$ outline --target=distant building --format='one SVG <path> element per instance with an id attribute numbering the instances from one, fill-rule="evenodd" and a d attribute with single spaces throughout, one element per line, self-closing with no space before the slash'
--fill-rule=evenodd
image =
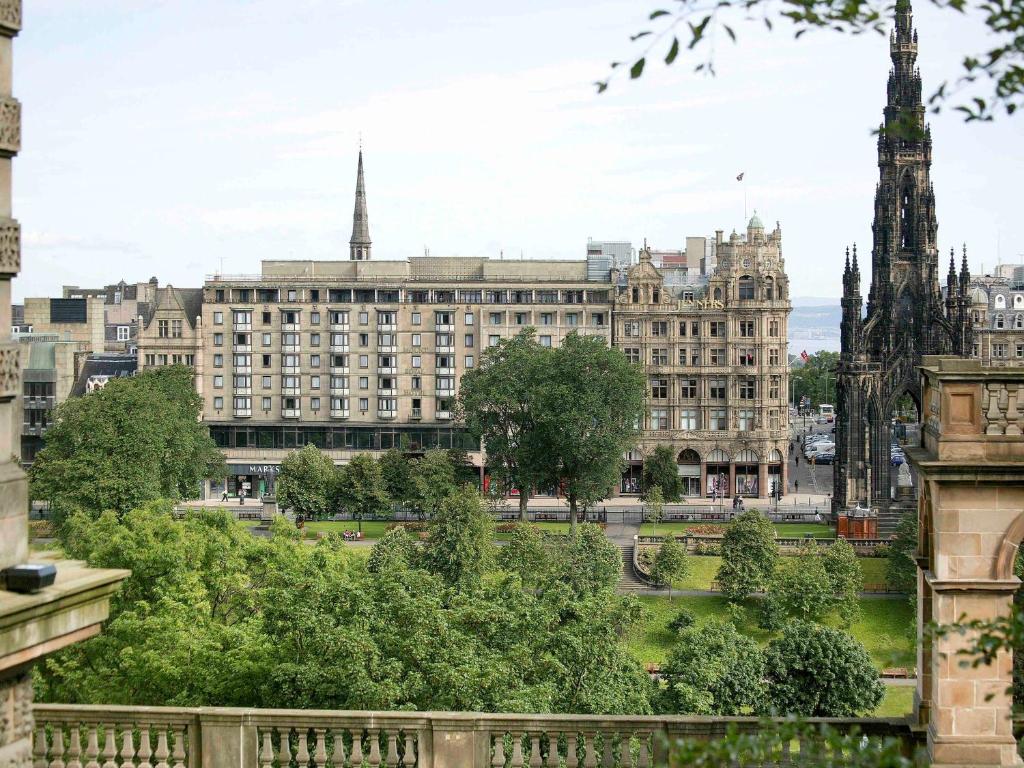
<path id="1" fill-rule="evenodd" d="M 72 341 L 84 344 L 87 351 L 103 351 L 105 346 L 104 304 L 101 297 L 51 298 L 25 298 L 23 313 L 23 325 L 31 329 L 31 333 L 55 335 L 59 341 Z"/>
<path id="2" fill-rule="evenodd" d="M 971 276 L 969 284 L 969 310 L 973 333 L 971 356 L 980 360 L 984 365 L 993 367 L 1024 366 L 1024 267 L 1009 265 L 1001 265 L 1007 269 L 997 268 L 997 275 Z"/>
<path id="3" fill-rule="evenodd" d="M 138 360 L 136 355 L 128 353 L 103 353 L 98 355 L 90 355 L 82 364 L 71 393 L 75 397 L 82 396 L 103 388 L 111 380 L 135 375 L 137 371 Z"/>
<path id="4" fill-rule="evenodd" d="M 62 288 L 63 299 L 102 299 L 104 308 L 104 345 L 95 352 L 129 352 L 134 351 L 138 330 L 137 322 L 139 315 L 146 315 L 158 289 L 157 277 L 151 277 L 148 282 L 127 283 L 123 280 L 100 288 L 85 288 L 67 285 Z"/>
<path id="5" fill-rule="evenodd" d="M 624 271 L 635 262 L 635 253 L 630 241 L 596 241 L 592 239 L 588 239 L 586 251 L 586 276 L 588 280 L 606 280 L 612 270 Z"/>

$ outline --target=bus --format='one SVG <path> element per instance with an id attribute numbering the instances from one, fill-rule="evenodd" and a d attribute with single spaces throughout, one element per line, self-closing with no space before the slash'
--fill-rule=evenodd
<path id="1" fill-rule="evenodd" d="M 823 418 L 825 422 L 830 423 L 834 422 L 835 413 L 835 409 L 833 405 L 829 404 L 821 404 L 819 407 L 819 421 Z"/>

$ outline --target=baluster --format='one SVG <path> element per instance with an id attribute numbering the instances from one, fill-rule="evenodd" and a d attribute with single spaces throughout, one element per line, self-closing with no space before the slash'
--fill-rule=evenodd
<path id="1" fill-rule="evenodd" d="M 397 732 L 392 732 L 388 734 L 388 746 L 385 764 L 390 768 L 398 768 L 399 762 L 397 743 Z"/>
<path id="2" fill-rule="evenodd" d="M 512 732 L 512 754 L 510 764 L 511 768 L 522 768 L 524 765 L 524 759 L 522 751 L 522 745 L 523 733 L 519 732 Z"/>
<path id="3" fill-rule="evenodd" d="M 559 752 L 558 748 L 559 744 L 559 734 L 548 732 L 548 753 L 546 763 L 547 768 L 560 768 L 560 763 Z"/>
<path id="4" fill-rule="evenodd" d="M 34 759 L 33 764 L 33 768 L 47 768 L 47 740 L 45 728 L 45 724 L 39 724 L 36 730 L 33 752 Z"/>
<path id="5" fill-rule="evenodd" d="M 122 747 L 120 753 L 122 768 L 133 768 L 137 765 L 134 760 L 135 752 L 132 726 L 125 726 L 122 733 Z"/>
<path id="6" fill-rule="evenodd" d="M 578 754 L 578 737 L 576 733 L 572 733 L 567 736 L 567 743 L 566 764 L 567 768 L 578 768 L 579 763 Z"/>
<path id="7" fill-rule="evenodd" d="M 492 768 L 504 768 L 506 760 L 504 749 L 504 734 L 500 733 L 493 736 L 493 755 L 491 763 Z"/>
<path id="8" fill-rule="evenodd" d="M 70 758 L 67 764 L 67 768 L 83 768 L 80 761 L 81 753 L 80 728 L 74 725 L 69 732 L 69 744 L 68 757 Z"/>
<path id="9" fill-rule="evenodd" d="M 87 762 L 85 768 L 100 768 L 99 764 L 97 759 L 99 755 L 98 739 L 99 725 L 90 725 L 89 727 L 86 751 Z M 163 768 L 167 768 L 165 765 Z"/>
<path id="10" fill-rule="evenodd" d="M 326 768 L 327 759 L 325 735 L 324 729 L 316 729 L 315 733 L 316 739 L 316 743 L 314 757 L 316 768 Z"/>
<path id="11" fill-rule="evenodd" d="M 540 734 L 538 733 L 531 736 L 531 751 L 529 765 L 532 768 L 542 768 L 543 764 L 540 745 Z"/>
<path id="12" fill-rule="evenodd" d="M 63 725 L 61 724 L 54 727 L 52 732 L 51 759 L 49 763 L 49 768 L 65 768 L 65 762 L 63 759 L 65 751 L 63 737 Z"/>
<path id="13" fill-rule="evenodd" d="M 379 730 L 375 729 L 368 732 L 370 749 L 368 760 L 369 765 L 373 768 L 377 768 L 381 765 L 382 759 L 380 751 L 380 734 Z"/>
<path id="14" fill-rule="evenodd" d="M 403 754 L 402 757 L 402 765 L 406 768 L 413 768 L 416 763 L 416 759 L 414 739 L 411 731 L 407 731 L 405 734 Z"/>
<path id="15" fill-rule="evenodd" d="M 360 768 L 363 764 L 364 760 L 362 748 L 362 741 L 363 735 L 361 729 L 353 729 L 352 734 L 352 747 L 350 756 L 352 768 Z"/>
<path id="16" fill-rule="evenodd" d="M 169 768 L 167 761 L 169 754 L 167 734 L 167 727 L 161 727 L 157 736 L 157 747 L 154 755 L 157 760 L 156 768 Z"/>
<path id="17" fill-rule="evenodd" d="M 138 756 L 140 760 L 138 764 L 138 768 L 153 768 L 150 759 L 152 755 L 150 727 L 143 725 L 140 730 L 140 744 L 138 752 Z"/>
<path id="18" fill-rule="evenodd" d="M 649 748 L 648 746 L 649 734 L 640 734 L 639 749 L 637 763 L 637 768 L 650 768 L 651 764 Z"/>
<path id="19" fill-rule="evenodd" d="M 295 757 L 298 768 L 308 768 L 309 764 L 310 756 L 307 745 L 307 740 L 308 736 L 305 729 L 299 728 L 297 733 L 298 739 L 297 749 Z"/>
<path id="20" fill-rule="evenodd" d="M 290 768 L 292 758 L 290 741 L 291 729 L 286 727 L 280 731 L 280 748 L 279 755 L 281 768 Z"/>
<path id="21" fill-rule="evenodd" d="M 614 768 L 615 761 L 615 757 L 614 753 L 615 749 L 615 733 L 602 732 L 602 749 L 604 757 L 602 764 L 602 768 Z"/>
<path id="22" fill-rule="evenodd" d="M 185 768 L 186 751 L 185 750 L 185 729 L 182 727 L 176 727 L 173 732 L 174 734 L 174 746 L 172 760 L 172 768 Z"/>
<path id="23" fill-rule="evenodd" d="M 334 732 L 334 742 L 332 754 L 332 763 L 335 768 L 343 768 L 345 763 L 344 730 Z"/>
<path id="24" fill-rule="evenodd" d="M 595 735 L 590 733 L 585 734 L 585 745 L 584 768 L 597 768 L 597 760 L 595 752 Z"/>
<path id="25" fill-rule="evenodd" d="M 259 768 L 273 768 L 273 762 L 274 758 L 271 731 L 268 727 L 260 732 L 260 740 L 261 746 L 259 752 Z"/>
<path id="26" fill-rule="evenodd" d="M 102 755 L 106 759 L 101 768 L 118 768 L 115 759 L 117 756 L 115 727 L 113 725 L 105 727 L 105 732 L 104 749 Z"/>

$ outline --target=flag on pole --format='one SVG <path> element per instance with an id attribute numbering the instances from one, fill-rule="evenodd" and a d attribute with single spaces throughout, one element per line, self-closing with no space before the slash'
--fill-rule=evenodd
<path id="1" fill-rule="evenodd" d="M 745 172 L 741 172 L 736 178 L 737 181 L 742 181 L 745 174 Z"/>
<path id="2" fill-rule="evenodd" d="M 809 356 L 806 351 L 807 350 L 805 350 L 801 352 L 800 356 L 804 363 L 807 363 L 809 360 Z"/>

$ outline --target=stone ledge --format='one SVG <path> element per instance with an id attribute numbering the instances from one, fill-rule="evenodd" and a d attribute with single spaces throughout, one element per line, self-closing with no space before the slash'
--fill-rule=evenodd
<path id="1" fill-rule="evenodd" d="M 1021 580 L 1016 577 L 1004 580 L 988 579 L 966 579 L 960 580 L 936 578 L 930 570 L 924 573 L 925 580 L 934 592 L 952 592 L 959 591 L 993 593 L 1015 593 L 1021 586 Z"/>
<path id="2" fill-rule="evenodd" d="M 0 590 L 0 675 L 5 675 L 43 656 L 99 633 L 100 624 L 109 616 L 109 599 L 130 572 L 122 570 L 88 568 L 81 561 L 59 561 L 54 563 L 59 571 L 54 585 L 33 594 L 21 594 Z"/>

